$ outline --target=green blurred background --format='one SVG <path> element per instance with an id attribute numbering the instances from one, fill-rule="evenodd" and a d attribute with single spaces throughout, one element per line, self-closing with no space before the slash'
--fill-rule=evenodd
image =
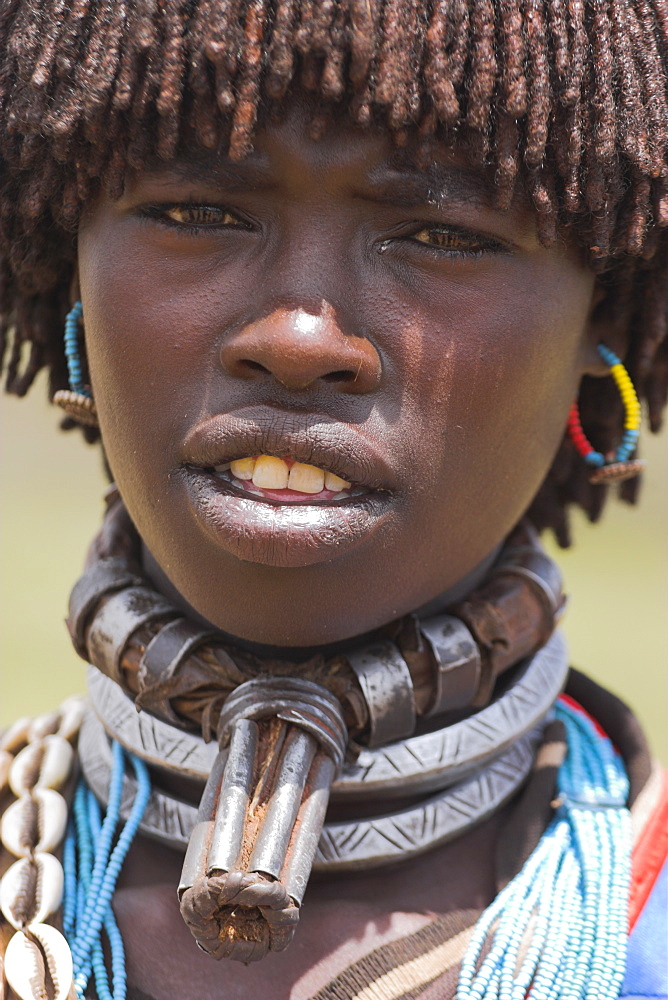
<path id="1" fill-rule="evenodd" d="M 69 590 L 80 571 L 85 550 L 101 519 L 104 482 L 98 448 L 86 446 L 77 433 L 63 434 L 57 430 L 60 413 L 46 403 L 46 385 L 42 379 L 24 401 L 4 396 L 0 401 L 0 727 L 21 714 L 45 711 L 84 686 L 84 665 L 72 650 L 63 622 Z M 641 445 L 648 464 L 639 507 L 633 508 L 610 501 L 602 524 L 590 527 L 581 517 L 574 518 L 575 547 L 564 553 L 549 545 L 559 559 L 571 599 L 564 623 L 571 650 L 571 660 L 627 700 L 640 715 L 656 754 L 666 761 L 666 718 L 668 714 L 668 632 L 665 621 L 668 602 L 668 522 L 666 506 L 668 459 L 665 434 L 655 439 L 646 434 Z"/>

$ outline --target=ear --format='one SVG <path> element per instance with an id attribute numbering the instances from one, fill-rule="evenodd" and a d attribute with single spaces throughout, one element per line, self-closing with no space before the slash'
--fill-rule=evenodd
<path id="1" fill-rule="evenodd" d="M 614 297 L 614 308 L 610 293 L 611 288 L 606 286 L 598 276 L 593 285 L 589 317 L 587 323 L 587 339 L 583 370 L 583 374 L 599 377 L 609 375 L 609 368 L 598 354 L 597 345 L 602 344 L 608 347 L 623 361 L 626 356 L 629 340 L 630 305 L 619 304 L 619 297 Z"/>
<path id="2" fill-rule="evenodd" d="M 78 260 L 76 260 L 69 288 L 69 308 L 72 308 L 76 302 L 80 300 L 80 288 L 78 266 Z"/>

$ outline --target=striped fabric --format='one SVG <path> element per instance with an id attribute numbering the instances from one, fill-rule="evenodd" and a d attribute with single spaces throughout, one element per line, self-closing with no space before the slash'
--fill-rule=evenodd
<path id="1" fill-rule="evenodd" d="M 443 988 L 450 992 L 455 988 L 458 968 L 479 915 L 479 910 L 469 910 L 438 918 L 419 931 L 378 948 L 336 977 L 330 984 L 315 995 L 311 1000 L 413 1000 L 424 995 L 424 988 L 438 978 Z"/>
<path id="2" fill-rule="evenodd" d="M 633 866 L 629 918 L 630 936 L 628 968 L 622 995 L 627 1000 L 668 1000 L 668 976 L 666 950 L 668 935 L 668 899 L 663 901 L 668 883 L 668 778 L 658 770 L 653 773 L 632 809 L 634 828 Z M 314 1000 L 452 1000 L 455 994 L 460 965 L 478 915 L 476 910 L 450 918 L 439 918 L 418 932 L 374 951 L 335 978 L 329 985 L 317 993 Z"/>
<path id="3" fill-rule="evenodd" d="M 629 924 L 631 933 L 637 924 L 639 935 L 630 934 L 629 965 L 623 995 L 629 1000 L 668 1000 L 668 988 L 661 991 L 665 978 L 667 927 L 666 909 L 655 903 L 663 888 L 659 876 L 668 856 L 668 778 L 659 767 L 652 765 L 646 741 L 634 716 L 620 700 L 577 671 L 571 671 L 566 691 L 603 725 L 624 757 L 631 783 L 630 799 L 634 839 Z M 470 926 L 451 926 L 447 943 L 438 936 L 444 932 L 445 917 L 439 918 L 417 933 L 377 949 L 333 979 L 312 1000 L 453 1000 L 460 966 L 478 912 L 466 916 L 456 915 L 455 920 L 472 920 Z M 530 779 L 516 800 L 497 844 L 497 877 L 499 890 L 521 868 L 549 821 L 557 771 L 563 757 L 557 726 L 548 727 Z M 640 956 L 652 952 L 657 971 L 651 982 L 656 992 L 640 992 L 640 969 L 647 973 L 647 962 Z M 639 924 L 641 913 L 653 904 L 658 913 L 651 926 Z"/>

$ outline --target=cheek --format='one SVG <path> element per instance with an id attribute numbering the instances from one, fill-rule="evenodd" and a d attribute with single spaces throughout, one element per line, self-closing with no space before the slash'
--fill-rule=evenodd
<path id="1" fill-rule="evenodd" d="M 421 463 L 421 484 L 463 504 L 476 497 L 503 502 L 503 483 L 507 484 L 508 502 L 515 507 L 526 507 L 546 473 L 563 434 L 571 401 L 576 393 L 587 348 L 587 319 L 592 283 L 587 273 L 572 274 L 566 263 L 547 278 L 543 270 L 524 267 L 516 280 L 493 280 L 473 288 L 460 287 L 427 311 L 419 301 L 404 341 L 403 363 L 408 374 L 404 405 L 414 407 L 415 449 L 428 451 Z"/>
<path id="2" fill-rule="evenodd" d="M 93 391 L 108 455 L 114 473 L 139 461 L 148 470 L 159 452 L 161 465 L 187 429 L 197 420 L 200 408 L 205 405 L 210 381 L 215 378 L 218 359 L 217 320 L 229 317 L 234 305 L 226 300 L 226 290 L 219 285 L 205 268 L 169 267 L 169 260 L 156 261 L 119 238 L 112 227 L 110 235 L 102 241 L 94 231 L 83 234 L 80 243 L 80 275 L 87 349 Z M 236 282 L 228 282 L 230 290 L 240 286 Z"/>

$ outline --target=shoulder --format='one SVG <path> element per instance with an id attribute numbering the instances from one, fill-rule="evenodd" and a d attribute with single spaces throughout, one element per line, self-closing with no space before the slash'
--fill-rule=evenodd
<path id="1" fill-rule="evenodd" d="M 656 767 L 632 808 L 634 840 L 629 908 L 629 937 L 626 975 L 621 996 L 630 1000 L 650 997 L 656 1000 L 668 999 L 668 961 L 665 944 L 668 939 L 668 774 Z"/>

